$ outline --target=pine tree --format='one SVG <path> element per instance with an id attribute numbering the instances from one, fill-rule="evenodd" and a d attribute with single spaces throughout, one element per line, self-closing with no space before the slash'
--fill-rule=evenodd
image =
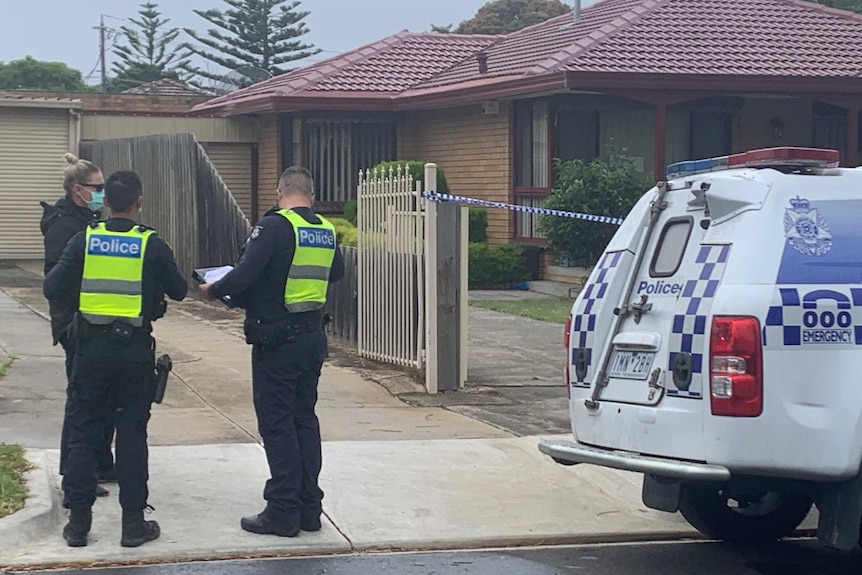
<path id="1" fill-rule="evenodd" d="M 140 5 L 139 18 L 130 18 L 131 26 L 121 26 L 121 35 L 125 43 L 115 47 L 113 52 L 120 59 L 111 67 L 116 76 L 109 81 L 110 91 L 120 91 L 153 81 L 165 78 L 181 80 L 182 70 L 187 66 L 189 53 L 182 49 L 176 50 L 174 45 L 180 33 L 179 28 L 163 29 L 170 19 L 162 19 L 156 3 L 148 1 Z"/>
<path id="2" fill-rule="evenodd" d="M 826 6 L 862 13 L 862 0 L 812 0 L 815 2 Z"/>
<path id="3" fill-rule="evenodd" d="M 237 74 L 233 75 L 235 84 L 239 86 L 250 84 L 260 79 L 254 70 L 263 71 L 270 75 L 278 75 L 290 71 L 281 65 L 319 53 L 312 45 L 303 43 L 298 39 L 310 31 L 302 21 L 310 12 L 296 10 L 301 2 L 297 0 L 290 0 L 287 6 L 282 5 L 289 0 L 221 0 L 231 8 L 224 10 L 192 10 L 217 28 L 208 29 L 205 36 L 191 29 L 184 29 L 199 45 L 185 44 L 187 49 L 207 61 L 246 77 L 237 79 Z M 187 70 L 202 78 L 218 82 L 223 81 L 226 73 L 216 73 L 199 68 L 188 67 Z"/>

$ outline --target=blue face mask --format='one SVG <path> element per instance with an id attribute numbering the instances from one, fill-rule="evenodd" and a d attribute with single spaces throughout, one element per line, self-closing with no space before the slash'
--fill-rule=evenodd
<path id="1" fill-rule="evenodd" d="M 104 196 L 105 194 L 103 190 L 102 192 L 92 192 L 92 196 L 91 200 L 87 204 L 89 209 L 95 212 L 102 209 L 104 205 Z"/>

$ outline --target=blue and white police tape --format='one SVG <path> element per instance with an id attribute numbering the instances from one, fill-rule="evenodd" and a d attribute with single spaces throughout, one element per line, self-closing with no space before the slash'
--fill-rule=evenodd
<path id="1" fill-rule="evenodd" d="M 436 202 L 449 201 L 487 207 L 506 209 L 521 212 L 570 218 L 609 224 L 620 225 L 623 223 L 623 219 L 614 217 L 573 212 L 510 204 L 477 199 L 430 191 L 422 192 L 423 197 Z"/>

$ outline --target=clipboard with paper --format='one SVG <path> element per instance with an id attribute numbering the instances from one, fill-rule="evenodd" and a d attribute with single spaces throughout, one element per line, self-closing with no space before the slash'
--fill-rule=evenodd
<path id="1" fill-rule="evenodd" d="M 221 279 L 234 269 L 233 266 L 220 266 L 204 268 L 199 268 L 194 270 L 192 275 L 195 280 L 202 284 L 215 282 Z M 233 307 L 230 297 L 227 295 L 218 299 L 228 307 Z"/>

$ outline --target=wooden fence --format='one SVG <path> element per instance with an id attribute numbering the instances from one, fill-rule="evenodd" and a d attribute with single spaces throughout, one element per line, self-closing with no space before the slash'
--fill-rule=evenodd
<path id="1" fill-rule="evenodd" d="M 357 248 L 341 245 L 340 249 L 344 258 L 345 274 L 342 280 L 330 285 L 327 297 L 327 303 L 325 311 L 332 315 L 332 320 L 327 329 L 327 333 L 355 346 L 358 340 L 357 271 L 358 267 Z"/>
<path id="2" fill-rule="evenodd" d="M 191 134 L 171 134 L 85 142 L 81 142 L 81 156 L 94 162 L 101 167 L 105 177 L 116 170 L 132 170 L 140 174 L 144 187 L 144 200 L 140 221 L 151 226 L 172 246 L 179 267 L 189 282 L 194 268 L 231 264 L 238 258 L 240 248 L 250 234 L 250 224 L 201 146 Z"/>
<path id="3" fill-rule="evenodd" d="M 154 228 L 173 248 L 179 267 L 190 282 L 194 268 L 232 264 L 238 259 L 240 248 L 249 235 L 251 226 L 201 146 L 190 133 L 86 142 L 81 142 L 81 156 L 98 164 L 106 177 L 116 170 L 133 170 L 139 174 L 145 187 L 141 222 Z M 327 332 L 347 343 L 356 344 L 358 337 L 357 276 L 357 250 L 353 247 L 341 247 L 345 265 L 345 275 L 342 280 L 330 286 L 326 310 L 334 317 Z"/>

